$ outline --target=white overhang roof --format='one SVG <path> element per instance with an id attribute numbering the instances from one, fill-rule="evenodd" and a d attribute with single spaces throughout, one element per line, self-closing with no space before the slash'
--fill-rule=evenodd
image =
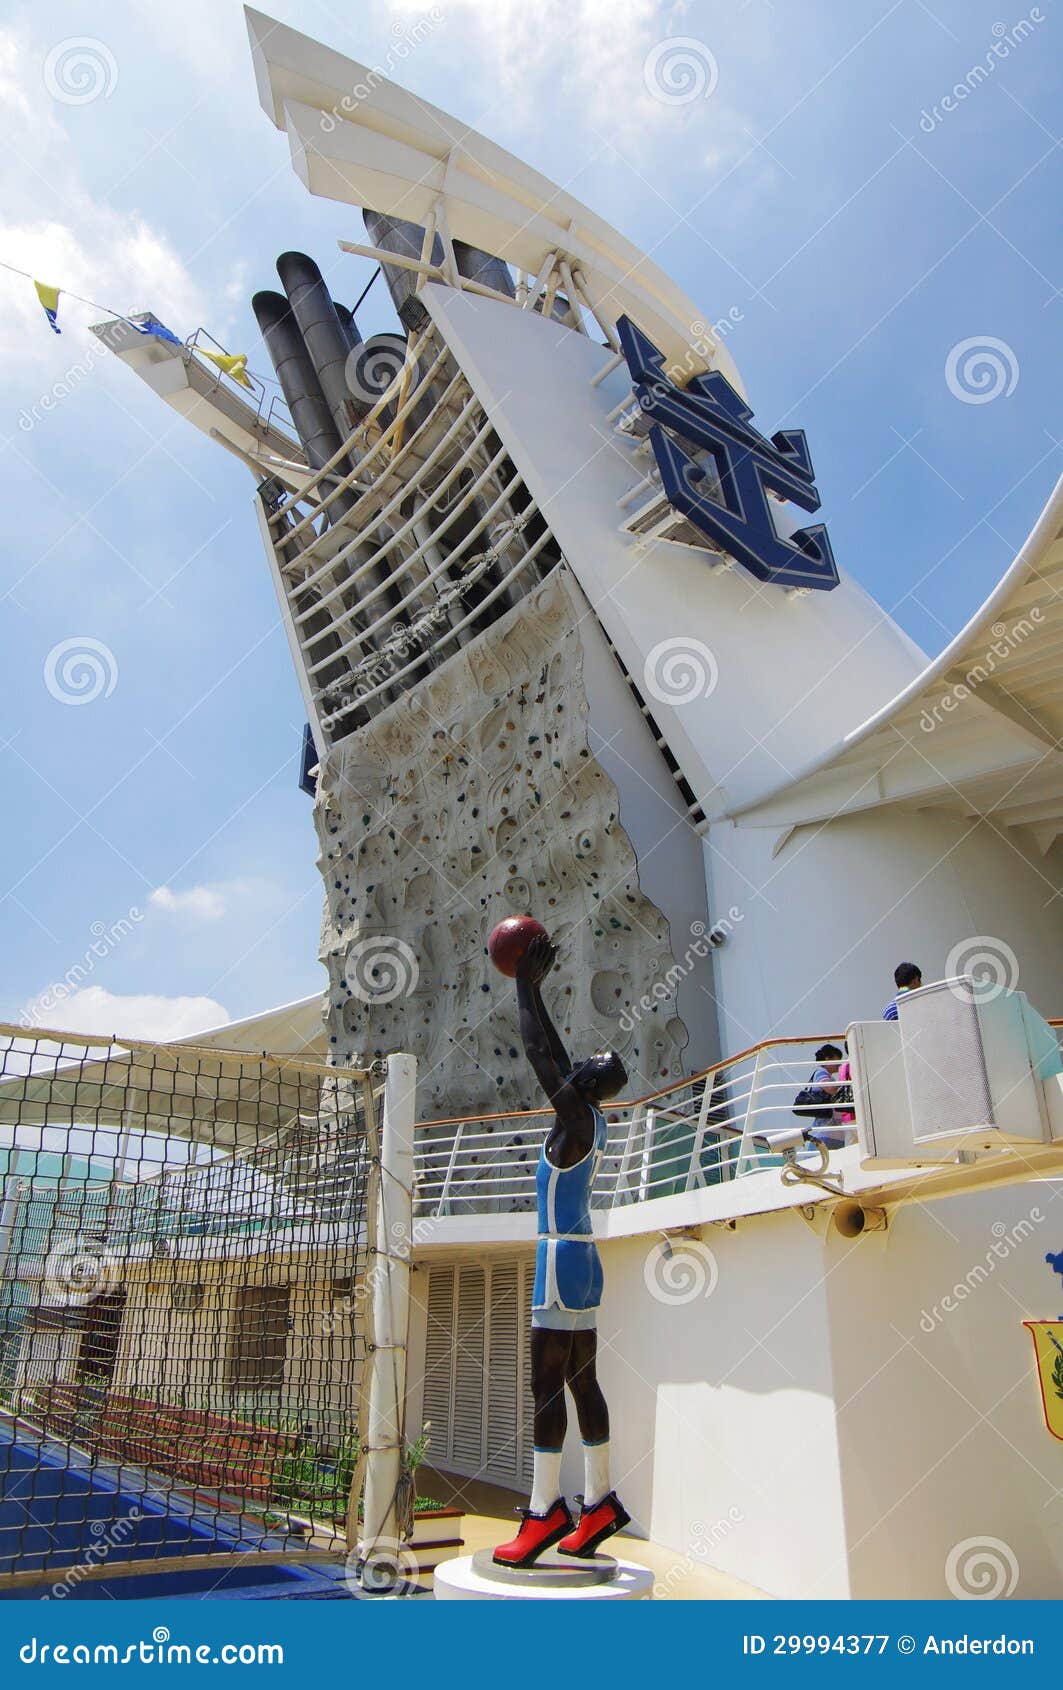
<path id="1" fill-rule="evenodd" d="M 324 1061 L 327 1052 L 325 1031 L 322 1013 L 322 993 L 316 994 L 174 1041 L 175 1044 L 255 1053 L 301 1055 Z"/>
<path id="2" fill-rule="evenodd" d="M 728 351 L 713 335 L 703 313 L 647 255 L 587 207 L 550 180 L 457 119 L 385 78 L 379 70 L 364 66 L 253 9 L 245 10 L 261 106 L 277 127 L 288 134 L 294 168 L 310 192 L 424 225 L 435 212 L 451 236 L 486 251 L 535 276 L 552 251 L 580 267 L 587 297 L 603 319 L 611 322 L 627 312 L 660 348 L 669 364 L 679 363 L 689 376 L 716 367 L 740 388 L 740 378 Z"/>
<path id="3" fill-rule="evenodd" d="M 1047 851 L 1063 828 L 1063 481 L 1061 477 L 1029 537 L 993 593 L 957 637 L 905 690 L 808 766 L 760 798 L 731 812 L 741 824 L 791 827 L 887 804 L 945 808 L 970 816 L 990 815 L 1003 826 L 1028 826 L 1042 851 Z M 860 661 L 858 652 L 847 654 L 836 674 L 843 687 L 845 662 Z"/>
<path id="4" fill-rule="evenodd" d="M 260 1144 L 263 1132 L 276 1131 L 309 1106 L 319 1075 L 325 1074 L 320 994 L 164 1045 L 130 1041 L 128 1047 L 115 1046 L 106 1036 L 64 1034 L 60 1031 L 5 1029 L 10 1073 L 0 1084 L 0 1128 L 24 1127 L 41 1122 L 54 1128 L 84 1126 L 115 1131 L 134 1123 L 136 1130 L 171 1137 L 196 1137 L 216 1149 Z M 217 1051 L 200 1071 L 192 1064 L 181 1067 L 180 1048 Z M 254 1059 L 269 1055 L 259 1070 Z"/>

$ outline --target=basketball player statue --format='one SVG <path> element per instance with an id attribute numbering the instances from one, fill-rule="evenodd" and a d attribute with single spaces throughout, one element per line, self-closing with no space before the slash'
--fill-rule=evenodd
<path id="1" fill-rule="evenodd" d="M 616 1052 L 598 1053 L 573 1066 L 545 1008 L 539 987 L 555 961 L 556 949 L 541 931 L 528 945 L 515 965 L 520 1030 L 527 1057 L 555 1112 L 537 1167 L 538 1237 L 532 1315 L 531 1348 L 534 1431 L 533 1492 L 516 1538 L 493 1551 L 496 1564 L 525 1569 L 555 1545 L 561 1554 L 589 1560 L 604 1540 L 627 1525 L 630 1518 L 609 1483 L 609 1411 L 596 1377 L 597 1317 L 603 1283 L 601 1263 L 591 1230 L 590 1194 L 606 1144 L 607 1126 L 599 1105 L 620 1092 L 627 1082 L 626 1069 Z M 574 1521 L 559 1486 L 562 1448 L 567 1427 L 566 1384 L 574 1399 L 584 1451 L 585 1478 L 578 1522 Z"/>

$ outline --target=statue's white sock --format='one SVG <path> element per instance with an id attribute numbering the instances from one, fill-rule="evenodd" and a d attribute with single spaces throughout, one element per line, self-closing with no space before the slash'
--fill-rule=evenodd
<path id="1" fill-rule="evenodd" d="M 562 1457 L 562 1450 L 541 1449 L 536 1447 L 533 1454 L 533 1483 L 530 1509 L 536 1513 L 545 1513 L 560 1496 L 560 1472 Z"/>
<path id="2" fill-rule="evenodd" d="M 611 1488 L 609 1473 L 609 1439 L 596 1443 L 583 1443 L 585 1473 L 584 1492 L 584 1507 L 589 1509 L 602 1500 L 609 1492 Z"/>

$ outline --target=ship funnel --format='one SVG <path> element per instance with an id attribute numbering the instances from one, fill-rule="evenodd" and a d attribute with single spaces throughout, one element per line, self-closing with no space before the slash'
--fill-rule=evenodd
<path id="1" fill-rule="evenodd" d="M 327 288 L 319 268 L 312 258 L 300 252 L 286 252 L 277 259 L 277 269 L 293 315 L 340 439 L 345 440 L 368 410 L 368 405 L 351 390 L 346 378 L 346 364 L 351 348 L 350 340 Z"/>
<path id="2" fill-rule="evenodd" d="M 363 210 L 364 223 L 372 243 L 379 248 L 405 257 L 419 260 L 423 249 L 424 230 L 420 225 L 368 209 Z M 508 267 L 503 260 L 477 247 L 455 240 L 452 245 L 459 275 L 515 299 L 515 287 Z M 425 326 L 426 312 L 416 293 L 417 273 L 386 262 L 383 267 L 387 284 L 398 315 L 407 330 L 419 332 Z M 430 259 L 434 265 L 442 265 L 444 253 L 440 237 L 435 235 Z"/>
<path id="3" fill-rule="evenodd" d="M 379 249 L 416 260 L 420 260 L 425 231 L 417 224 L 393 217 L 367 208 L 363 212 L 363 219 L 371 243 Z M 427 323 L 427 311 L 416 293 L 417 273 L 385 262 L 382 269 L 395 309 L 404 328 L 410 332 L 421 332 Z M 430 260 L 435 264 L 443 264 L 443 250 L 440 238 L 435 236 Z"/>
<path id="4" fill-rule="evenodd" d="M 352 313 L 349 308 L 337 301 L 333 301 L 334 307 L 342 329 L 347 339 L 349 351 L 362 342 L 362 338 Z"/>
<path id="5" fill-rule="evenodd" d="M 319 469 L 340 449 L 341 437 L 287 298 L 274 292 L 262 290 L 252 297 L 252 307 L 297 432 L 312 469 Z"/>
<path id="6" fill-rule="evenodd" d="M 456 264 L 459 274 L 464 278 L 475 281 L 515 300 L 515 286 L 508 266 L 503 260 L 480 249 L 455 240 L 453 244 Z"/>

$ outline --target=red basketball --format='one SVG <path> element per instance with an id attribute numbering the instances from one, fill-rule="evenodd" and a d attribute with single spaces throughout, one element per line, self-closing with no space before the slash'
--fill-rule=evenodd
<path id="1" fill-rule="evenodd" d="M 540 936 L 547 937 L 546 930 L 538 920 L 528 915 L 507 917 L 493 929 L 488 940 L 488 952 L 492 961 L 502 974 L 510 978 L 514 978 L 517 965 L 532 939 Z"/>

